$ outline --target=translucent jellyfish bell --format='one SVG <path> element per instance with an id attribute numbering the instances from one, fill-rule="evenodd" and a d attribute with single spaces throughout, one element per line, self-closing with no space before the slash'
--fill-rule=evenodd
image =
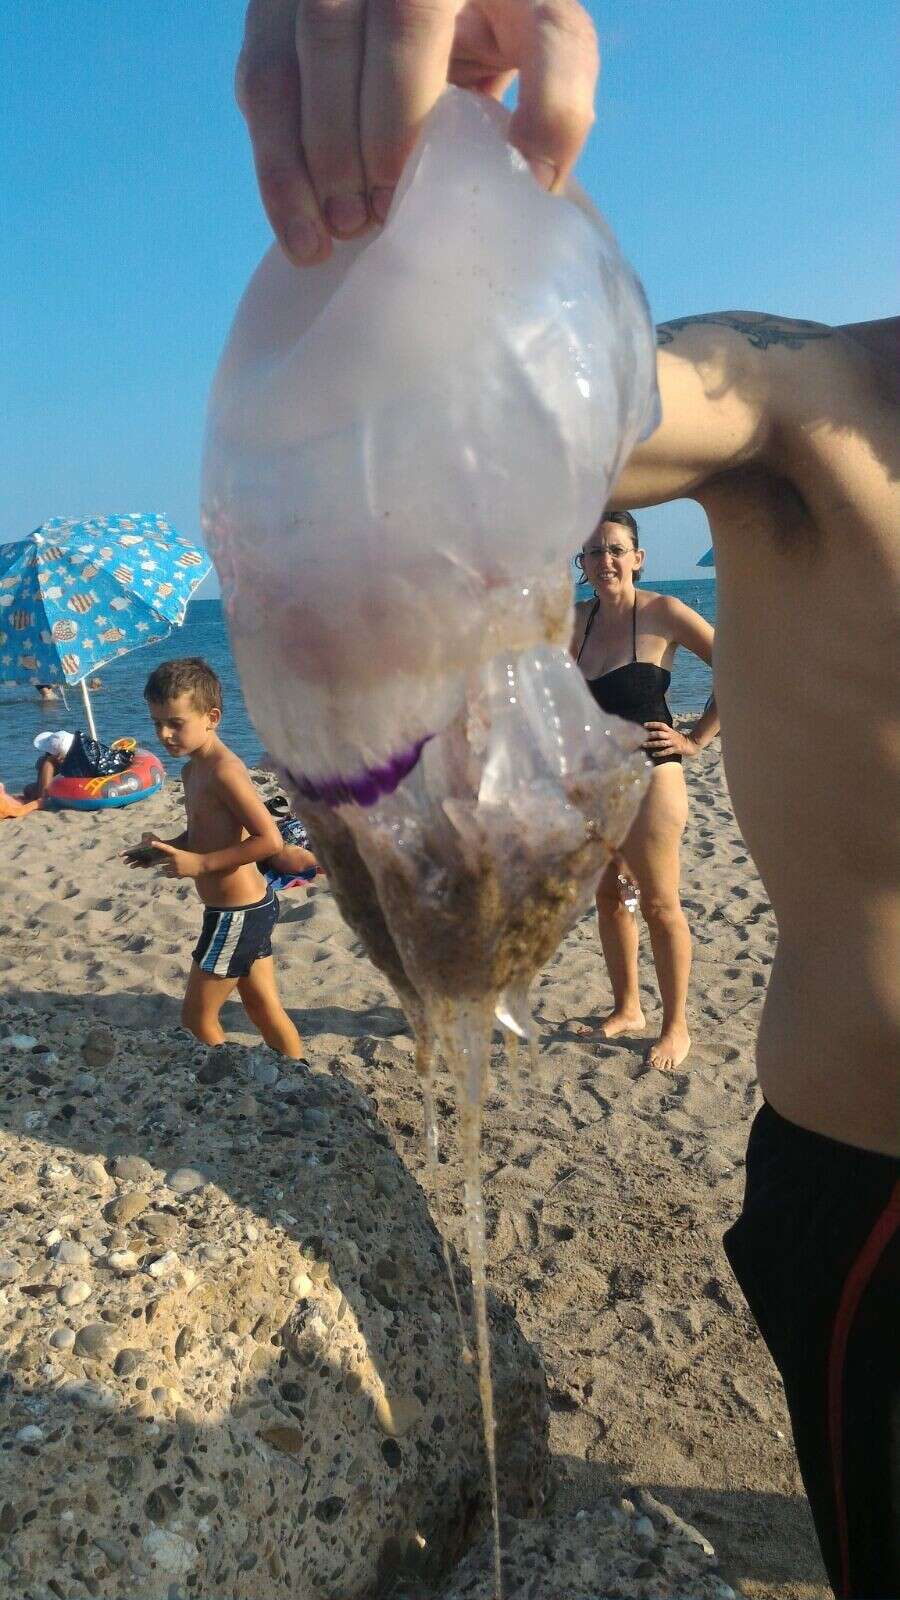
<path id="1" fill-rule="evenodd" d="M 440 1048 L 457 1084 L 482 1396 L 495 1522 L 496 1595 L 502 1587 L 477 1146 L 494 1018 L 519 1039 L 529 1037 L 527 991 L 534 975 L 587 904 L 603 868 L 629 828 L 647 779 L 641 731 L 600 714 L 567 652 L 573 610 L 569 556 L 594 526 L 624 459 L 656 419 L 655 346 L 644 297 L 604 223 L 587 206 L 544 193 L 504 136 L 504 113 L 480 97 L 450 90 L 436 106 L 406 167 L 386 225 L 314 270 L 297 271 L 273 248 L 240 305 L 211 397 L 204 477 L 204 526 L 218 570 L 246 704 L 266 745 L 284 769 L 342 912 L 396 989 L 415 1032 L 427 1106 L 433 1048 Z"/>
<path id="2" fill-rule="evenodd" d="M 214 555 L 247 706 L 266 745 L 309 799 L 370 805 L 406 777 L 427 742 L 460 712 L 473 673 L 499 653 L 568 642 L 571 610 L 567 557 L 593 527 L 624 458 L 655 419 L 655 346 L 643 295 L 602 219 L 583 205 L 544 193 L 504 136 L 505 113 L 481 97 L 450 89 L 433 111 L 406 168 L 385 228 L 336 250 L 324 266 L 298 271 L 273 247 L 244 295 L 216 378 L 210 405 L 203 491 L 205 532 Z"/>

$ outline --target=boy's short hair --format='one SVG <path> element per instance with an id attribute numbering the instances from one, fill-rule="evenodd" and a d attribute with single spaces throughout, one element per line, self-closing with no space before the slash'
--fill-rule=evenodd
<path id="1" fill-rule="evenodd" d="M 195 711 L 206 712 L 215 709 L 222 710 L 223 701 L 221 681 L 215 671 L 201 657 L 188 657 L 162 663 L 149 675 L 143 691 L 145 700 L 149 703 L 162 704 L 173 700 L 185 693 L 190 693 Z"/>

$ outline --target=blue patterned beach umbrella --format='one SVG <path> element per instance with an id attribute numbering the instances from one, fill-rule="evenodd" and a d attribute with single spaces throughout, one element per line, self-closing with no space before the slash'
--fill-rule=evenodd
<path id="1" fill-rule="evenodd" d="M 150 512 L 83 519 L 51 518 L 23 540 L 0 546 L 0 682 L 41 684 L 80 683 L 109 661 L 162 639 L 183 623 L 190 598 L 211 567 L 209 555 L 172 528 L 164 517 Z M 85 689 L 86 708 L 93 733 L 93 722 Z"/>
<path id="2" fill-rule="evenodd" d="M 162 515 L 140 513 L 80 520 L 53 518 L 22 540 L 0 547 L 0 681 L 39 684 L 78 683 L 114 658 L 163 639 L 183 622 L 189 599 L 212 565 L 208 555 L 174 530 Z"/>

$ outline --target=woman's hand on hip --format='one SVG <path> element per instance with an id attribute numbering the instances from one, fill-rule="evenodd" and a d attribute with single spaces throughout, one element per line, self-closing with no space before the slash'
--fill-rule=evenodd
<path id="1" fill-rule="evenodd" d="M 691 738 L 665 723 L 657 721 L 651 721 L 645 724 L 647 736 L 645 748 L 649 754 L 656 757 L 667 756 L 696 757 L 700 752 L 700 746 Z"/>

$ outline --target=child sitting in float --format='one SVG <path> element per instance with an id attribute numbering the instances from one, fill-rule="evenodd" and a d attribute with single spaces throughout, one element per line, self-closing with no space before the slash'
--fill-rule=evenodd
<path id="1" fill-rule="evenodd" d="M 36 780 L 24 787 L 23 800 L 27 802 L 42 802 L 47 796 L 51 782 L 62 768 L 66 757 L 75 741 L 75 735 L 65 730 L 43 732 L 37 735 L 33 741 L 35 749 L 39 752 L 36 764 Z"/>

